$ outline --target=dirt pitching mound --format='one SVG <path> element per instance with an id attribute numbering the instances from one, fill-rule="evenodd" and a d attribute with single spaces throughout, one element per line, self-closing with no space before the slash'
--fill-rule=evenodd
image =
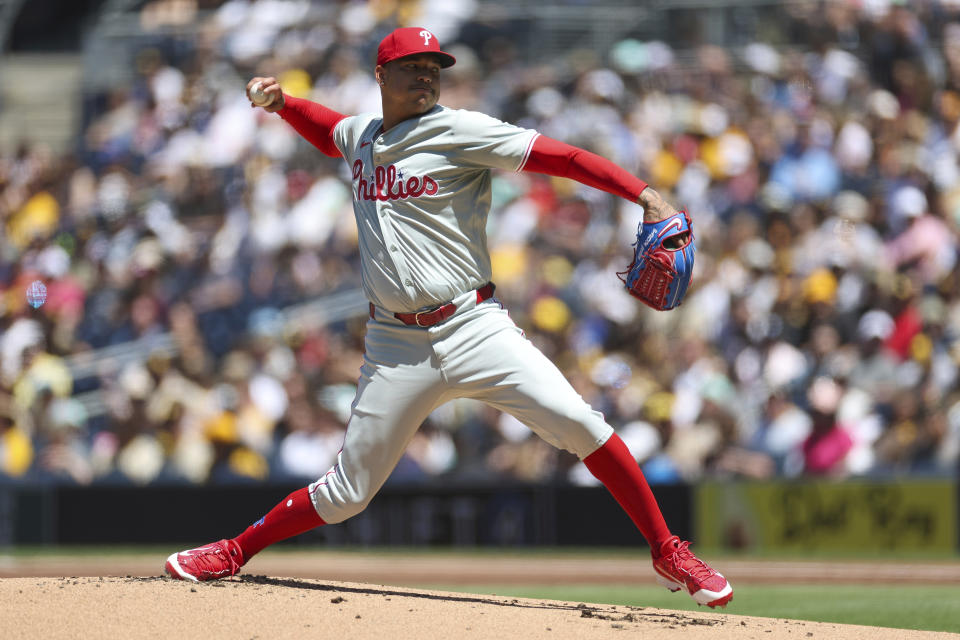
<path id="1" fill-rule="evenodd" d="M 356 583 L 244 575 L 216 582 L 195 584 L 158 577 L 121 577 L 15 578 L 0 579 L 0 636 L 9 639 L 139 638 L 224 639 L 347 638 L 351 640 L 388 640 L 400 639 L 585 640 L 618 637 L 652 640 L 670 639 L 791 640 L 822 639 L 919 640 L 955 638 L 953 634 L 750 617 L 708 612 L 680 612 L 640 607 L 604 605 L 453 593 Z"/>

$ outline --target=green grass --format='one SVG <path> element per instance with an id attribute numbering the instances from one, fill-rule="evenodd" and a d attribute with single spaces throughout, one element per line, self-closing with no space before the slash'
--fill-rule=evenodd
<path id="1" fill-rule="evenodd" d="M 960 586 L 942 586 L 900 585 L 895 587 L 868 585 L 795 585 L 787 586 L 759 585 L 735 586 L 735 598 L 726 609 L 716 609 L 730 614 L 935 631 L 960 632 Z M 420 585 L 424 588 L 471 593 L 491 593 L 502 596 L 560 600 L 588 603 L 629 605 L 679 610 L 710 611 L 704 607 L 700 608 L 684 593 L 672 593 L 660 587 L 585 585 L 575 586 L 553 585 L 515 585 L 505 586 L 483 585 Z"/>

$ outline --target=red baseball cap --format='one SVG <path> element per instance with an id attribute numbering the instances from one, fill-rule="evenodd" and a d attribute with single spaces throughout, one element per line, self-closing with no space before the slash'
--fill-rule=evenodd
<path id="1" fill-rule="evenodd" d="M 441 68 L 447 68 L 454 65 L 456 61 L 455 57 L 445 52 L 441 51 L 436 37 L 432 32 L 420 27 L 397 28 L 382 40 L 378 47 L 377 64 L 381 65 L 406 56 L 424 53 L 434 53 L 440 58 Z"/>

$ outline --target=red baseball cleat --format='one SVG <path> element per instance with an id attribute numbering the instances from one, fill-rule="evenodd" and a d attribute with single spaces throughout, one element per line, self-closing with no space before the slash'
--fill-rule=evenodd
<path id="1" fill-rule="evenodd" d="M 694 555 L 689 549 L 690 542 L 680 540 L 675 535 L 661 547 L 661 557 L 653 559 L 653 566 L 657 576 L 657 582 L 674 592 L 684 588 L 699 605 L 706 605 L 710 607 L 725 606 L 733 597 L 732 587 L 724 577 Z"/>
<path id="2" fill-rule="evenodd" d="M 169 576 L 175 579 L 187 580 L 195 582 L 213 580 L 235 575 L 239 571 L 243 561 L 240 548 L 234 541 L 225 539 L 198 548 L 186 550 L 171 554 L 165 563 L 164 570 Z"/>

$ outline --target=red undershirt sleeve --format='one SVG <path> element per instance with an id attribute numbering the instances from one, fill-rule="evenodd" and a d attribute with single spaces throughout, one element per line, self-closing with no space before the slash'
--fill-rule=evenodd
<path id="1" fill-rule="evenodd" d="M 612 162 L 596 154 L 539 134 L 533 144 L 526 162 L 521 166 L 520 170 L 573 179 L 584 184 L 607 192 L 636 203 L 639 195 L 649 185 Z"/>
<path id="2" fill-rule="evenodd" d="M 336 158 L 343 156 L 334 141 L 333 134 L 335 125 L 346 116 L 317 103 L 308 100 L 297 98 L 284 94 L 285 106 L 277 113 L 286 121 L 303 137 L 326 155 Z"/>

